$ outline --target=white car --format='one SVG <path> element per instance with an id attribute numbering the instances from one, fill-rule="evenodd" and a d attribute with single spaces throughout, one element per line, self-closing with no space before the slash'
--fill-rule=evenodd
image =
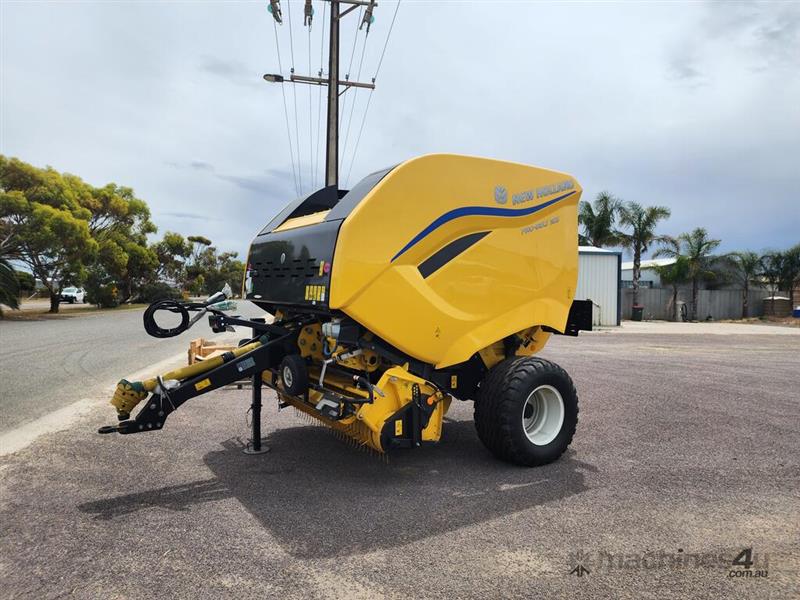
<path id="1" fill-rule="evenodd" d="M 71 303 L 85 303 L 85 290 L 81 288 L 71 287 L 67 287 L 62 290 L 60 294 L 61 301 Z"/>

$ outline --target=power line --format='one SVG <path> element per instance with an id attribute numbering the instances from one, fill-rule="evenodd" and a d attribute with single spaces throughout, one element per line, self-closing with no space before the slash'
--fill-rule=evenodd
<path id="1" fill-rule="evenodd" d="M 346 133 L 342 153 L 343 158 L 346 158 L 346 153 L 348 145 L 349 135 L 352 124 L 354 111 L 356 103 L 358 88 L 354 88 L 352 92 L 353 96 L 351 104 L 351 109 L 346 130 Z M 360 81 L 364 58 L 366 45 L 368 38 L 368 32 L 364 38 L 358 70 L 357 76 L 357 80 Z"/>
<path id="2" fill-rule="evenodd" d="M 352 47 L 351 56 L 345 78 L 345 80 L 349 80 L 350 73 L 351 73 L 354 56 L 357 44 L 357 40 L 360 29 L 359 30 L 358 24 L 362 18 L 363 6 L 359 6 L 359 14 L 356 22 L 355 33 Z M 342 103 L 341 115 L 346 113 L 346 106 L 348 95 L 345 93 Z M 341 130 L 342 123 L 340 120 L 339 129 Z"/>
<path id="3" fill-rule="evenodd" d="M 318 176 L 321 133 L 322 96 L 322 86 L 319 86 L 318 103 L 318 115 L 317 138 L 315 162 L 314 173 L 315 173 L 315 177 Z M 324 59 L 325 25 L 327 3 L 323 2 L 323 19 L 320 48 L 320 67 L 318 75 L 322 78 Z"/>
<path id="4" fill-rule="evenodd" d="M 296 135 L 296 144 L 295 144 L 297 156 L 298 176 L 300 187 L 300 196 L 303 192 L 302 173 L 300 158 L 300 147 L 299 126 L 299 122 L 297 106 L 297 98 L 296 87 L 293 85 L 294 115 Z M 295 63 L 293 51 L 293 40 L 291 22 L 291 2 L 287 2 L 287 22 L 289 30 L 290 38 L 291 68 L 291 73 L 294 74 L 295 68 L 294 70 Z"/>
<path id="5" fill-rule="evenodd" d="M 326 185 L 339 186 L 339 167 L 344 168 L 358 98 L 357 89 L 362 88 L 374 90 L 376 78 L 380 72 L 399 9 L 398 0 L 377 66 L 371 83 L 350 79 L 360 30 L 367 25 L 358 65 L 358 80 L 363 70 L 370 27 L 374 20 L 372 13 L 377 3 L 373 0 L 330 0 L 329 62 L 327 76 L 323 78 L 326 4 L 323 3 L 323 29 L 320 39 L 320 69 L 317 76 L 296 74 L 291 15 L 291 0 L 287 0 L 287 22 L 289 29 L 291 75 L 287 78 L 280 74 L 264 74 L 264 80 L 274 83 L 300 83 L 327 87 L 327 121 L 325 175 Z M 340 18 L 358 9 L 360 25 L 355 27 L 350 59 L 344 80 L 340 79 L 339 57 L 340 47 Z M 284 113 L 290 145 L 289 149 L 299 194 L 304 194 L 300 148 L 299 117 L 296 87 L 293 91 L 293 103 L 295 126 L 295 147 L 292 146 L 291 131 L 288 115 L 288 106 L 284 98 Z M 316 152 L 314 147 L 313 108 L 313 93 L 309 92 L 309 184 L 313 190 L 315 186 L 320 152 L 322 96 L 321 89 L 318 98 L 318 114 Z M 311 25 L 313 14 L 312 0 L 305 0 L 304 25 L 309 26 L 308 41 L 308 70 L 311 71 L 313 48 Z M 372 97 L 370 93 L 358 132 L 348 175 L 352 170 L 363 133 Z M 277 23 L 281 23 L 279 0 L 270 0 L 271 11 Z M 339 136 L 345 123 L 341 117 L 347 118 L 344 145 L 340 156 Z M 347 116 L 347 100 L 348 96 L 352 96 L 350 110 Z M 351 88 L 357 88 L 352 93 L 339 100 Z M 340 4 L 351 5 L 340 11 Z M 276 47 L 281 46 L 276 34 Z"/>
<path id="6" fill-rule="evenodd" d="M 313 111 L 312 88 L 308 87 L 309 111 L 309 167 L 310 175 L 309 179 L 312 192 L 314 189 L 314 175 L 313 154 L 314 150 L 313 139 L 313 128 L 312 124 L 313 118 Z M 311 73 L 311 59 L 312 46 L 311 27 L 309 22 L 308 31 L 308 72 Z"/>
<path id="7" fill-rule="evenodd" d="M 372 97 L 372 90 L 370 90 L 367 103 L 362 117 L 362 121 L 356 142 L 347 176 L 345 180 L 345 187 L 348 184 L 362 135 Z M 402 0 L 398 0 L 395 9 L 380 58 L 376 69 L 375 76 L 371 79 L 374 85 L 381 68 L 386 52 L 400 6 Z"/>
<path id="8" fill-rule="evenodd" d="M 287 136 L 289 143 L 290 157 L 292 168 L 293 179 L 297 195 L 300 196 L 297 174 L 294 161 L 294 153 L 292 145 L 287 104 L 285 94 L 285 90 L 284 86 L 281 86 L 286 125 L 287 129 Z M 275 35 L 276 48 L 280 72 L 283 72 L 276 20 L 273 20 L 273 24 Z"/>
<path id="9" fill-rule="evenodd" d="M 402 0 L 398 0 L 396 6 L 387 36 L 378 64 L 375 75 L 373 79 L 377 79 L 386 51 L 388 44 L 395 22 L 401 1 Z"/>
<path id="10" fill-rule="evenodd" d="M 353 167 L 365 124 L 367 115 L 372 98 L 372 94 L 373 90 L 370 90 L 370 92 L 363 116 L 353 153 L 348 174 L 345 180 L 345 187 L 347 187 Z"/>

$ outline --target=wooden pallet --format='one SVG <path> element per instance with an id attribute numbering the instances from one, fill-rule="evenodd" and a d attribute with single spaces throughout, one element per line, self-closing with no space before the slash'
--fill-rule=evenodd
<path id="1" fill-rule="evenodd" d="M 191 365 L 207 359 L 235 349 L 236 345 L 219 345 L 203 338 L 191 340 L 188 352 L 188 364 Z"/>

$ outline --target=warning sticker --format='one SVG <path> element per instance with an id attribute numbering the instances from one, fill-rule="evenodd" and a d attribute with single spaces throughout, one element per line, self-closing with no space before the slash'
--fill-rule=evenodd
<path id="1" fill-rule="evenodd" d="M 244 360 L 237 364 L 237 369 L 240 373 L 246 370 L 255 366 L 255 359 L 251 357 Z"/>

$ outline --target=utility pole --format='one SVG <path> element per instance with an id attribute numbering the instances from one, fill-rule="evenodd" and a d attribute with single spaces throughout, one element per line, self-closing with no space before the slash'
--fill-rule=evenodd
<path id="1" fill-rule="evenodd" d="M 327 105 L 326 173 L 325 178 L 326 186 L 334 186 L 338 189 L 339 178 L 338 167 L 339 96 L 352 87 L 375 89 L 374 83 L 365 83 L 339 79 L 340 29 L 340 20 L 359 6 L 366 7 L 359 29 L 366 25 L 368 35 L 370 26 L 374 20 L 373 9 L 379 4 L 374 0 L 322 0 L 330 3 L 330 21 L 328 69 L 328 78 L 297 75 L 293 72 L 287 80 L 282 74 L 264 74 L 264 80 L 280 84 L 286 82 L 328 86 Z M 279 0 L 270 0 L 270 11 L 278 24 L 283 24 Z M 306 11 L 306 26 L 311 26 L 311 16 L 314 11 Z M 342 4 L 350 5 L 344 10 L 340 10 Z M 344 87 L 341 93 L 339 87 Z"/>
<path id="2" fill-rule="evenodd" d="M 339 44 L 339 33 L 340 5 L 339 0 L 330 0 L 330 29 L 328 95 L 327 118 L 326 167 L 326 186 L 335 186 L 338 191 L 338 114 L 339 104 L 338 100 Z"/>

